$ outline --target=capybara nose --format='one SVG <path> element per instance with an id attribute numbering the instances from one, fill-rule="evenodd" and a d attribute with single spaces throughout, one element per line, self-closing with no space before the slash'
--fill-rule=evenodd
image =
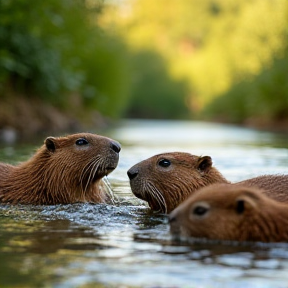
<path id="1" fill-rule="evenodd" d="M 132 168 L 128 170 L 127 173 L 128 176 L 130 180 L 134 179 L 138 174 L 139 173 L 138 169 Z"/>
<path id="2" fill-rule="evenodd" d="M 114 141 L 113 140 L 110 144 L 111 147 L 113 151 L 116 151 L 114 152 L 119 153 L 121 150 L 121 146 L 118 142 Z"/>

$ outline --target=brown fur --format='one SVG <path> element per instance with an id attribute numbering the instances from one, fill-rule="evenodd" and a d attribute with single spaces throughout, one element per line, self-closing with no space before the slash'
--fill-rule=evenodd
<path id="1" fill-rule="evenodd" d="M 201 189 L 195 194 L 191 196 L 174 210 L 169 216 L 171 234 L 191 237 L 195 237 L 224 240 L 249 241 L 274 242 L 282 242 L 288 240 L 288 205 L 283 203 L 278 202 L 266 196 L 260 190 L 238 185 L 215 184 Z"/>
<path id="2" fill-rule="evenodd" d="M 128 170 L 132 192 L 139 198 L 147 201 L 152 210 L 166 213 L 170 212 L 194 192 L 200 188 L 217 182 L 228 182 L 216 168 L 212 167 L 211 158 L 208 156 L 200 157 L 187 153 L 176 152 L 172 153 L 167 153 L 156 155 L 143 161 L 138 163 Z M 168 167 L 164 167 L 158 164 L 164 159 L 170 161 L 171 165 Z"/>
<path id="3" fill-rule="evenodd" d="M 201 188 L 216 183 L 230 183 L 216 168 L 212 166 L 212 160 L 210 156 L 205 156 L 201 157 L 181 152 L 173 152 L 156 155 L 138 163 L 129 169 L 127 173 L 130 179 L 130 186 L 135 196 L 148 202 L 149 205 L 152 210 L 164 213 L 169 213 L 196 191 Z M 265 175 L 232 184 L 234 185 L 243 185 L 251 187 L 255 187 L 263 189 L 267 195 L 279 201 L 288 202 L 288 175 Z M 162 160 L 168 160 L 171 164 L 166 167 L 160 165 Z"/>
<path id="4" fill-rule="evenodd" d="M 120 144 L 113 140 L 99 135 L 88 133 L 80 133 L 57 138 L 51 137 L 46 138 L 44 143 L 29 160 L 16 166 L 0 163 L 0 203 L 43 204 L 63 204 L 79 202 L 91 202 L 98 203 L 107 201 L 107 196 L 101 179 L 116 168 L 119 160 Z"/>

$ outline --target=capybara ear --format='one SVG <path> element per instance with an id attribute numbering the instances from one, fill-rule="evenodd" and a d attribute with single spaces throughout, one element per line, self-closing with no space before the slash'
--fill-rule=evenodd
<path id="1" fill-rule="evenodd" d="M 236 200 L 236 204 L 235 209 L 237 213 L 238 214 L 242 214 L 246 211 L 251 209 L 255 209 L 257 206 L 257 198 L 254 197 L 254 195 L 244 194 L 243 195 L 237 198 Z"/>
<path id="2" fill-rule="evenodd" d="M 57 140 L 53 137 L 48 137 L 44 140 L 46 141 L 44 142 L 46 146 L 47 150 L 49 150 L 51 152 L 55 152 L 56 148 L 55 141 Z"/>
<path id="3" fill-rule="evenodd" d="M 205 172 L 207 171 L 211 168 L 212 164 L 212 158 L 209 156 L 202 156 L 204 157 L 200 157 L 198 161 L 197 166 L 198 170 Z"/>

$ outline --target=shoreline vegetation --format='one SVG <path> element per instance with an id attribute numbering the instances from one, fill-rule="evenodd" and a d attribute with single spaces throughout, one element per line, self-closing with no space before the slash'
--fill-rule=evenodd
<path id="1" fill-rule="evenodd" d="M 223 0 L 197 0 L 192 2 L 185 0 L 158 0 L 156 6 L 154 0 L 93 1 L 65 0 L 50 0 L 37 2 L 22 0 L 2 0 L 0 7 L 0 141 L 11 136 L 26 139 L 41 134 L 58 134 L 90 129 L 96 130 L 108 127 L 122 118 L 201 120 L 233 124 L 280 132 L 288 132 L 288 2 L 283 0 L 241 0 L 236 2 Z"/>

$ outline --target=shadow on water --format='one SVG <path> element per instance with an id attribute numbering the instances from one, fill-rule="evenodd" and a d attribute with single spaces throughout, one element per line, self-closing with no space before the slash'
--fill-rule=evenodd
<path id="1" fill-rule="evenodd" d="M 229 126 L 190 122 L 149 122 L 127 121 L 109 135 L 123 143 L 119 166 L 108 178 L 112 188 L 118 199 L 117 205 L 95 204 L 78 204 L 49 206 L 7 205 L 0 205 L 0 287 L 153 287 L 286 287 L 288 282 L 288 244 L 223 243 L 193 239 L 179 242 L 170 236 L 166 216 L 151 213 L 143 201 L 135 198 L 131 192 L 126 172 L 133 164 L 152 155 L 166 151 L 185 151 L 200 155 L 211 155 L 217 168 L 230 180 L 236 181 L 256 175 L 271 173 L 288 173 L 288 139 L 281 135 Z M 34 149 L 28 146 L 18 149 L 28 153 L 6 155 L 0 154 L 1 160 L 15 163 L 30 156 Z M 16 146 L 13 151 L 18 151 Z"/>

